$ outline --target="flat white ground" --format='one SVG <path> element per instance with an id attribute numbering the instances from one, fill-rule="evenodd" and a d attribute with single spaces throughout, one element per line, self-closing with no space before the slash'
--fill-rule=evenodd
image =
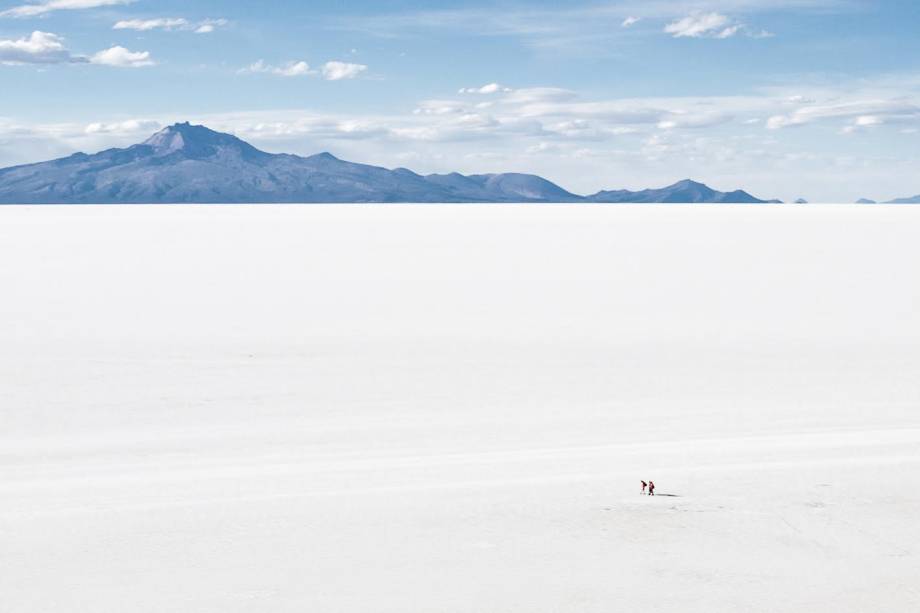
<path id="1" fill-rule="evenodd" d="M 920 207 L 265 206 L 261 207 L 0 207 L 0 609 L 5 613 L 431 613 L 672 611 L 817 612 L 911 611 L 920 606 Z M 640 497 L 639 479 L 654 479 L 661 497 Z"/>

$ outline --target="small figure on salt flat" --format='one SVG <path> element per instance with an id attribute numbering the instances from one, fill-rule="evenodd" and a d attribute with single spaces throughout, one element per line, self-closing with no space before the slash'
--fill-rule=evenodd
<path id="1" fill-rule="evenodd" d="M 654 496 L 654 494 L 655 486 L 653 481 L 649 481 L 648 486 L 649 494 L 650 496 Z"/>
<path id="2" fill-rule="evenodd" d="M 643 496 L 646 492 L 647 484 L 644 480 L 641 480 L 641 493 Z"/>

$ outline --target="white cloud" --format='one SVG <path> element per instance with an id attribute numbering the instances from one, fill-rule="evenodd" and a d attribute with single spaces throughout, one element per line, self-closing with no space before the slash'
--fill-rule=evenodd
<path id="1" fill-rule="evenodd" d="M 553 87 L 534 87 L 530 88 L 520 89 L 507 94 L 503 99 L 510 103 L 523 104 L 550 103 L 553 102 L 558 103 L 573 100 L 578 97 L 577 93 L 568 89 Z"/>
<path id="2" fill-rule="evenodd" d="M 641 19 L 640 17 L 630 16 L 624 19 L 621 24 L 621 27 L 628 28 L 638 23 Z"/>
<path id="3" fill-rule="evenodd" d="M 237 71 L 238 74 L 247 74 L 266 73 L 271 72 L 272 67 L 267 64 L 262 60 L 260 59 L 246 67 L 242 68 Z"/>
<path id="4" fill-rule="evenodd" d="M 291 61 L 279 66 L 270 65 L 260 60 L 238 71 L 241 74 L 254 74 L 258 73 L 271 74 L 284 77 L 313 76 L 318 75 L 327 80 L 341 80 L 355 78 L 367 69 L 366 65 L 334 61 L 325 62 L 319 70 L 313 70 L 306 61 Z"/>
<path id="5" fill-rule="evenodd" d="M 133 52 L 121 46 L 114 46 L 110 48 L 99 52 L 90 57 L 89 61 L 94 64 L 124 68 L 134 68 L 151 66 L 156 63 L 152 61 L 150 52 Z"/>
<path id="6" fill-rule="evenodd" d="M 793 125 L 800 125 L 806 122 L 795 122 L 791 116 L 777 115 L 768 118 L 766 125 L 767 129 L 774 130 L 781 129 Z"/>
<path id="7" fill-rule="evenodd" d="M 109 6 L 130 4 L 134 0 L 46 0 L 42 2 L 22 5 L 0 12 L 0 17 L 31 17 L 43 15 L 58 10 L 71 10 L 88 9 Z"/>
<path id="8" fill-rule="evenodd" d="M 192 31 L 196 33 L 210 33 L 215 31 L 218 27 L 222 27 L 228 25 L 229 21 L 225 19 L 208 19 L 198 22 L 193 23 L 184 18 L 155 18 L 153 19 L 134 19 L 118 21 L 114 24 L 113 29 L 120 30 L 151 31 L 156 29 Z"/>
<path id="9" fill-rule="evenodd" d="M 302 76 L 311 74 L 309 63 L 302 61 L 297 61 L 295 62 L 291 62 L 281 67 L 272 69 L 272 73 L 282 76 L 289 77 Z"/>
<path id="10" fill-rule="evenodd" d="M 732 24 L 730 19 L 724 15 L 714 12 L 710 13 L 697 13 L 666 25 L 664 31 L 676 38 L 685 37 L 697 38 L 702 37 L 727 38 L 736 34 L 741 25 Z"/>
<path id="11" fill-rule="evenodd" d="M 535 118 L 585 118 L 601 120 L 619 125 L 645 124 L 652 125 L 656 124 L 668 114 L 668 109 L 655 106 L 651 101 L 630 99 L 597 101 L 585 101 L 578 99 L 553 101 L 527 100 L 527 90 L 518 90 L 522 96 L 512 99 L 516 113 L 522 117 Z"/>
<path id="12" fill-rule="evenodd" d="M 308 63 L 304 61 L 291 61 L 279 66 L 270 65 L 262 60 L 259 60 L 237 72 L 241 74 L 255 74 L 260 73 L 269 74 L 273 74 L 278 76 L 289 77 L 303 76 L 316 74 L 316 71 L 312 71 Z"/>
<path id="13" fill-rule="evenodd" d="M 167 30 L 186 27 L 190 24 L 185 18 L 157 18 L 144 20 L 136 19 L 118 21 L 112 28 L 118 30 L 124 29 L 140 31 L 147 31 L 157 29 L 163 29 Z"/>
<path id="14" fill-rule="evenodd" d="M 118 67 L 142 67 L 154 65 L 149 52 L 133 52 L 123 47 L 115 46 L 98 52 L 91 57 L 75 56 L 66 48 L 61 37 L 52 33 L 36 31 L 27 38 L 16 40 L 0 40 L 0 64 L 68 64 L 87 63 Z"/>
<path id="15" fill-rule="evenodd" d="M 727 39 L 742 34 L 755 39 L 763 39 L 775 37 L 773 33 L 763 29 L 755 30 L 722 14 L 715 12 L 708 13 L 695 13 L 666 25 L 663 31 L 677 38 L 698 38 Z"/>
<path id="16" fill-rule="evenodd" d="M 74 57 L 66 48 L 61 37 L 55 34 L 35 30 L 29 37 L 16 40 L 8 40 L 0 39 L 0 64 L 51 64 L 85 62 L 84 58 Z"/>
<path id="17" fill-rule="evenodd" d="M 870 115 L 864 115 L 856 118 L 855 125 L 859 127 L 869 127 L 874 126 L 881 125 L 885 122 L 881 117 Z"/>
<path id="18" fill-rule="evenodd" d="M 861 115 L 852 120 L 850 124 L 843 127 L 840 133 L 847 134 L 851 134 L 879 127 L 887 123 L 892 120 L 875 115 Z M 895 118 L 894 121 L 902 121 L 904 118 Z M 920 114 L 915 118 L 920 120 Z"/>
<path id="19" fill-rule="evenodd" d="M 223 27 L 229 24 L 229 20 L 221 18 L 222 19 L 208 19 L 200 22 L 194 32 L 199 34 L 212 33 L 219 27 Z"/>
<path id="20" fill-rule="evenodd" d="M 141 120 L 133 119 L 118 122 L 106 123 L 98 122 L 87 125 L 84 131 L 87 135 L 105 134 L 114 135 L 127 135 L 144 134 L 158 130 L 163 126 L 157 120 Z"/>
<path id="21" fill-rule="evenodd" d="M 657 124 L 657 127 L 664 130 L 685 129 L 695 129 L 712 127 L 727 123 L 733 120 L 733 116 L 729 113 L 718 111 L 707 112 L 705 111 L 692 113 L 680 112 L 673 112 L 668 115 Z"/>
<path id="22" fill-rule="evenodd" d="M 322 68 L 322 75 L 324 79 L 335 81 L 355 78 L 363 72 L 367 70 L 367 66 L 362 64 L 350 63 L 338 61 L 329 61 L 324 64 Z"/>
<path id="23" fill-rule="evenodd" d="M 850 120 L 850 127 L 855 129 L 880 125 L 884 123 L 896 123 L 908 121 L 920 121 L 920 105 L 916 101 L 896 100 L 863 100 L 810 105 L 801 107 L 791 113 L 772 115 L 767 122 L 767 129 L 776 130 L 788 127 L 801 126 L 824 120 Z"/>
<path id="24" fill-rule="evenodd" d="M 716 34 L 715 33 L 715 38 L 722 39 L 729 38 L 737 34 L 742 27 L 741 25 L 736 24 L 725 28 Z"/>
<path id="25" fill-rule="evenodd" d="M 420 103 L 413 113 L 417 115 L 446 115 L 463 113 L 465 110 L 465 104 L 456 101 L 444 100 L 425 100 Z"/>
<path id="26" fill-rule="evenodd" d="M 462 88 L 457 92 L 461 94 L 483 94 L 485 95 L 503 92 L 507 93 L 513 91 L 511 88 L 505 87 L 497 83 L 493 82 L 480 87 Z"/>

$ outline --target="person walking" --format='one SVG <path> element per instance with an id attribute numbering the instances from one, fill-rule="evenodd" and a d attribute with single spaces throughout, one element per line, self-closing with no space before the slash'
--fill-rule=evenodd
<path id="1" fill-rule="evenodd" d="M 641 495 L 645 495 L 647 486 L 647 484 L 643 479 L 641 482 Z"/>
<path id="2" fill-rule="evenodd" d="M 654 496 L 655 485 L 653 481 L 649 481 L 648 484 L 649 496 Z"/>

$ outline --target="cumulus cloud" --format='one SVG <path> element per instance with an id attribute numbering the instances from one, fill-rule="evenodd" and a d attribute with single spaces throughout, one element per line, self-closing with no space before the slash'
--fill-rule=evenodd
<path id="1" fill-rule="evenodd" d="M 870 115 L 864 115 L 856 118 L 854 124 L 858 127 L 869 127 L 874 126 L 881 125 L 885 122 L 881 117 Z"/>
<path id="2" fill-rule="evenodd" d="M 133 52 L 121 46 L 115 46 L 98 52 L 89 58 L 90 63 L 101 65 L 123 68 L 135 68 L 151 66 L 155 64 L 149 52 Z"/>
<path id="3" fill-rule="evenodd" d="M 639 22 L 641 18 L 633 16 L 629 16 L 622 21 L 621 26 L 625 28 L 629 28 Z"/>
<path id="4" fill-rule="evenodd" d="M 27 38 L 8 40 L 0 39 L 0 63 L 9 65 L 22 64 L 51 64 L 85 62 L 85 58 L 75 57 L 66 49 L 62 37 L 52 33 L 35 31 Z"/>
<path id="5" fill-rule="evenodd" d="M 368 68 L 367 65 L 337 61 L 329 61 L 324 64 L 322 68 L 322 75 L 324 79 L 333 81 L 340 80 L 351 79 L 358 76 Z"/>
<path id="6" fill-rule="evenodd" d="M 298 77 L 310 74 L 310 65 L 305 62 L 288 62 L 287 64 L 269 69 L 269 72 L 284 77 Z"/>
<path id="7" fill-rule="evenodd" d="M 27 4 L 11 8 L 0 12 L 0 17 L 31 17 L 40 16 L 54 11 L 63 10 L 73 10 L 88 9 L 109 6 L 130 4 L 134 0 L 47 0 L 37 3 Z"/>
<path id="8" fill-rule="evenodd" d="M 303 61 L 299 61 L 295 62 L 291 62 L 283 66 L 271 69 L 272 73 L 282 76 L 289 77 L 301 76 L 311 74 L 311 72 L 309 64 Z"/>
<path id="9" fill-rule="evenodd" d="M 873 115 L 862 115 L 864 116 L 859 116 L 852 120 L 850 124 L 845 126 L 841 129 L 841 133 L 846 134 L 851 134 L 867 130 L 881 126 L 885 124 L 886 120 L 881 117 Z"/>
<path id="10" fill-rule="evenodd" d="M 142 67 L 154 65 L 149 52 L 133 52 L 123 47 L 116 46 L 100 51 L 88 58 L 80 55 L 73 55 L 64 45 L 63 38 L 55 34 L 35 30 L 29 37 L 16 40 L 0 40 L 0 64 L 12 65 L 33 64 L 82 64 L 87 63 L 118 67 Z"/>
<path id="11" fill-rule="evenodd" d="M 319 76 L 327 80 L 341 80 L 354 78 L 367 69 L 366 65 L 334 61 L 325 62 L 318 70 L 312 69 L 306 61 L 290 61 L 284 64 L 277 66 L 269 64 L 261 59 L 238 71 L 241 74 L 271 74 L 284 77 Z"/>

